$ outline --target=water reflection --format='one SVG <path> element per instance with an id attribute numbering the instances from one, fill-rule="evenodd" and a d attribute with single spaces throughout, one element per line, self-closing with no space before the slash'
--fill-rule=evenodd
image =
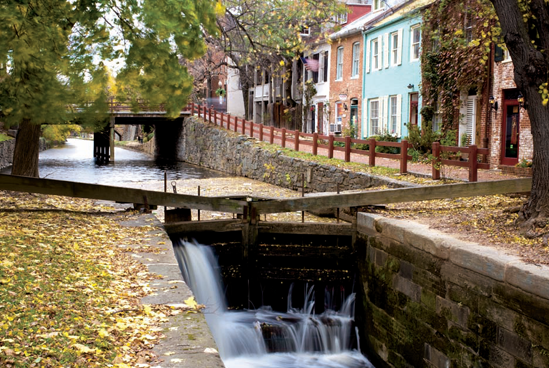
<path id="1" fill-rule="evenodd" d="M 222 173 L 179 162 L 168 162 L 156 161 L 146 154 L 121 148 L 115 146 L 115 162 L 107 165 L 97 165 L 93 157 L 93 141 L 76 139 L 69 139 L 64 146 L 50 149 L 40 153 L 39 162 L 39 173 L 41 178 L 64 180 L 97 184 L 131 187 L 143 182 L 164 180 L 164 171 L 167 171 L 169 180 L 192 179 L 228 176 Z M 11 174 L 11 167 L 0 171 L 4 174 Z"/>

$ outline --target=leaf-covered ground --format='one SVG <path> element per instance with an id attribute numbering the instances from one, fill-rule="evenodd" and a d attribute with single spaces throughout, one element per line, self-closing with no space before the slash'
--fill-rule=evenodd
<path id="1" fill-rule="evenodd" d="M 146 267 L 129 256 L 122 245 L 129 244 L 140 246 L 153 226 L 136 228 L 119 226 L 114 219 L 123 219 L 133 214 L 104 214 L 113 208 L 99 207 L 88 200 L 0 191 L 0 367 L 122 367 L 138 366 L 149 359 L 149 350 L 160 336 L 159 324 L 170 314 L 178 312 L 170 309 L 139 304 L 139 299 L 150 293 L 149 283 L 155 276 L 147 272 Z M 148 246 L 142 245 L 139 250 L 146 251 Z"/>

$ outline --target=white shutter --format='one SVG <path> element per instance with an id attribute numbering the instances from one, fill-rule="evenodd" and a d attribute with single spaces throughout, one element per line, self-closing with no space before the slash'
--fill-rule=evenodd
<path id="1" fill-rule="evenodd" d="M 386 33 L 383 36 L 383 64 L 385 68 L 388 68 L 389 66 L 389 35 L 390 34 Z"/>
<path id="2" fill-rule="evenodd" d="M 385 134 L 388 130 L 387 123 L 387 119 L 389 114 L 388 107 L 388 96 L 383 96 L 381 100 L 382 102 L 380 108 L 380 132 L 381 134 Z"/>
<path id="3" fill-rule="evenodd" d="M 366 98 L 364 98 L 363 101 L 363 121 L 366 124 L 362 124 L 361 129 L 362 131 L 360 132 L 362 140 L 363 139 L 369 136 L 370 128 L 370 124 L 368 114 L 368 102 Z M 366 134 L 363 133 L 366 132 Z"/>
<path id="4" fill-rule="evenodd" d="M 403 36 L 403 30 L 402 28 L 398 30 L 398 36 L 397 55 L 397 65 L 401 65 L 402 63 L 402 54 Z"/>
<path id="5" fill-rule="evenodd" d="M 466 123 L 467 125 L 466 132 L 469 139 L 469 144 L 471 145 L 475 144 L 476 132 L 476 102 L 477 96 L 470 96 L 467 98 L 466 109 Z"/>
<path id="6" fill-rule="evenodd" d="M 365 57 L 366 64 L 365 69 L 366 67 L 366 73 L 369 73 L 370 71 L 370 40 L 367 39 L 366 44 L 366 59 Z"/>
<path id="7" fill-rule="evenodd" d="M 396 133 L 398 137 L 401 137 L 401 133 L 402 129 L 401 130 L 402 120 L 402 95 L 400 94 L 398 95 L 397 96 L 397 126 Z"/>

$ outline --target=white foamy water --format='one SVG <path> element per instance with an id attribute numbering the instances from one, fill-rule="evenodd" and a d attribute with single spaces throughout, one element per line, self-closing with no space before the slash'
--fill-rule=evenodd
<path id="1" fill-rule="evenodd" d="M 291 298 L 288 299 L 288 310 L 284 313 L 272 311 L 269 307 L 244 311 L 228 311 L 220 277 L 219 267 L 210 247 L 181 241 L 180 244 L 174 244 L 174 249 L 184 277 L 199 303 L 206 306 L 204 313 L 226 368 L 375 368 L 360 352 L 351 349 L 352 334 L 358 333 L 353 326 L 355 295 L 350 295 L 339 311 L 328 310 L 318 316 L 314 314 L 313 288 L 308 288 L 302 309 L 291 306 Z"/>

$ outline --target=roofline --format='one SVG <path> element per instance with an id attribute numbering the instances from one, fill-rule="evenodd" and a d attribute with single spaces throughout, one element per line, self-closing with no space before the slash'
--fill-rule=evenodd
<path id="1" fill-rule="evenodd" d="M 393 8 L 387 9 L 393 11 L 390 15 L 385 12 L 376 18 L 366 24 L 362 27 L 362 31 L 363 35 L 373 32 L 377 28 L 375 23 L 385 18 L 404 7 L 416 1 L 417 0 L 410 0 L 403 3 L 399 4 L 399 6 L 393 9 Z M 387 23 L 384 23 L 383 26 L 391 25 L 396 22 L 401 20 L 404 16 L 409 14 L 404 14 Z M 433 1 L 432 2 L 412 10 L 412 12 L 418 12 L 422 10 L 431 5 Z"/>

